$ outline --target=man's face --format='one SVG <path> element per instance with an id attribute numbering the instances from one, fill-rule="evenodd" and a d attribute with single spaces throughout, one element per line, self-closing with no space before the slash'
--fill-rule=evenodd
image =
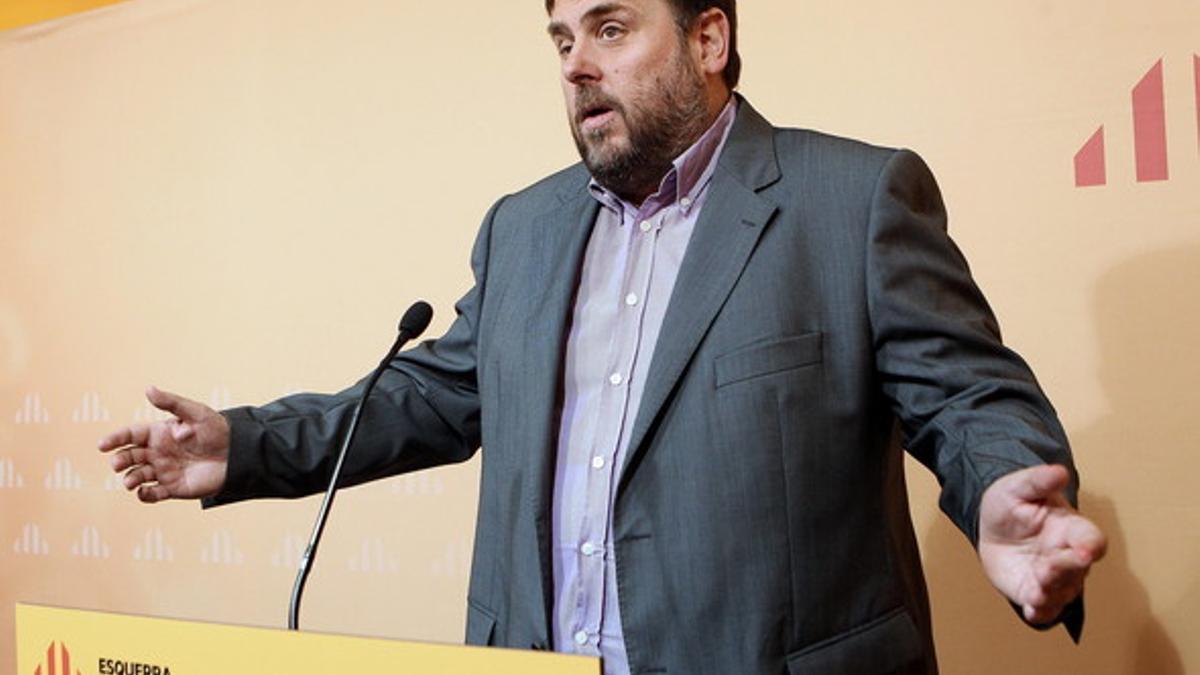
<path id="1" fill-rule="evenodd" d="M 582 159 L 599 182 L 635 204 L 652 193 L 675 159 L 703 133 L 709 122 L 704 78 L 686 36 L 681 35 L 672 9 L 666 0 L 556 0 L 548 30 L 562 61 L 562 83 L 571 129 Z"/>

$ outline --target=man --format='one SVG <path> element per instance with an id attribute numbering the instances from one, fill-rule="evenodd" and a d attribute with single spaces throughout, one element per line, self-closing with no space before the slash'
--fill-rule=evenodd
<path id="1" fill-rule="evenodd" d="M 942 508 L 976 545 L 987 576 L 1033 625 L 1050 625 L 1066 613 L 1077 636 L 1079 597 L 1087 570 L 1104 553 L 1105 537 L 1068 505 L 1076 486 L 1069 450 L 1053 411 L 1020 358 L 1001 345 L 993 317 L 944 229 L 944 212 L 935 182 L 917 156 L 807 132 L 773 128 L 732 91 L 739 77 L 734 0 L 547 0 L 550 36 L 560 56 L 568 115 L 583 162 L 497 202 L 486 217 L 472 257 L 476 285 L 457 305 L 458 317 L 446 335 L 396 358 L 372 397 L 347 468 L 347 484 L 469 458 L 483 444 L 480 508 L 468 603 L 467 642 L 603 655 L 607 673 L 931 673 L 936 671 L 924 584 L 906 501 L 900 443 L 939 475 Z M 178 417 L 172 422 L 118 431 L 100 443 L 142 501 L 204 497 L 209 505 L 262 496 L 297 496 L 318 491 L 328 479 L 333 441 L 344 427 L 360 385 L 335 396 L 299 394 L 265 406 L 218 412 L 152 388 L 150 402 Z"/>

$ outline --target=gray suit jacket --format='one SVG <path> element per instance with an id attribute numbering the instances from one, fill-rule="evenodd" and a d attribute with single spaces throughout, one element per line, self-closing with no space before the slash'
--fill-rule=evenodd
<path id="1" fill-rule="evenodd" d="M 743 102 L 682 265 L 654 357 L 617 492 L 613 527 L 621 614 L 632 672 L 729 675 L 927 673 L 936 672 L 925 588 L 906 499 L 901 445 L 937 474 L 942 508 L 973 541 L 980 495 L 995 479 L 1022 466 L 1072 462 L 1060 423 L 1023 360 L 1001 344 L 996 322 L 945 229 L 944 206 L 933 178 L 918 156 L 805 131 L 776 129 Z M 598 206 L 586 189 L 589 174 L 578 164 L 498 202 L 487 214 L 472 255 L 475 285 L 456 306 L 458 316 L 446 335 L 397 357 L 373 396 L 349 462 L 346 484 L 467 459 L 483 444 L 480 504 L 468 603 L 468 643 L 544 649 L 551 644 L 550 504 L 564 346 L 582 257 Z M 297 497 L 325 487 L 334 446 L 360 384 L 335 396 L 298 395 L 262 407 L 230 410 L 233 438 L 227 487 L 211 504 L 263 496 Z"/>

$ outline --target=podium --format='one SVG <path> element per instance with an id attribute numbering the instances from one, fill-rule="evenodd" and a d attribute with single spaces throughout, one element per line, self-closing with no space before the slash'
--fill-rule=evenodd
<path id="1" fill-rule="evenodd" d="M 600 659 L 542 652 L 410 642 L 143 617 L 24 604 L 16 604 L 17 673 L 21 675 L 319 675 L 365 673 L 394 673 L 408 675 L 601 675 Z"/>

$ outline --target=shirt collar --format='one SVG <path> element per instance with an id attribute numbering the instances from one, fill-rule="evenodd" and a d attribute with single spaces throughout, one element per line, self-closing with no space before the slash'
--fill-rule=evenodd
<path id="1" fill-rule="evenodd" d="M 658 191 L 647 198 L 640 208 L 623 200 L 592 178 L 589 183 L 589 189 L 595 199 L 603 205 L 620 213 L 624 211 L 653 213 L 675 203 L 686 216 L 714 174 L 719 153 L 732 127 L 737 111 L 737 97 L 732 95 L 715 121 L 699 139 L 672 162 L 672 168 L 662 179 Z"/>

